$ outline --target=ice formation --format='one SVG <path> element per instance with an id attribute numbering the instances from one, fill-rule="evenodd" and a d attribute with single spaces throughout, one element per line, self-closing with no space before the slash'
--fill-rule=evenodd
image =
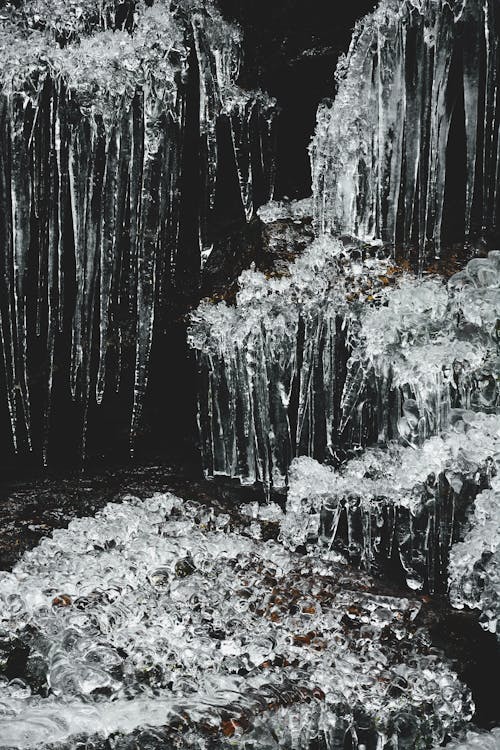
<path id="1" fill-rule="evenodd" d="M 373 746 L 402 747 L 430 746 L 462 728 L 473 710 L 469 694 L 431 643 L 419 619 L 420 601 L 377 592 L 372 580 L 320 556 L 295 555 L 274 541 L 255 541 L 255 525 L 274 522 L 280 510 L 248 508 L 246 515 L 219 513 L 165 493 L 141 502 L 132 498 L 108 506 L 95 517 L 72 521 L 68 530 L 59 530 L 22 558 L 11 573 L 0 574 L 1 654 L 6 659 L 15 647 L 27 653 L 24 675 L 0 682 L 0 746 L 25 749 L 46 744 L 70 747 L 90 736 L 91 748 L 108 735 L 114 735 L 112 747 L 120 747 L 120 736 L 146 726 L 158 728 L 153 736 L 181 747 L 247 747 L 308 749 L 316 737 L 332 750 L 343 749 L 346 735 L 351 737 L 351 747 Z"/>
<path id="2" fill-rule="evenodd" d="M 352 441 L 362 444 L 367 430 L 371 428 L 379 443 L 398 436 L 408 444 L 420 444 L 426 438 L 446 428 L 451 408 L 463 408 L 494 413 L 500 404 L 498 377 L 500 370 L 497 337 L 497 321 L 500 315 L 500 251 L 491 251 L 487 258 L 473 259 L 445 285 L 440 278 L 418 278 L 403 276 L 396 284 L 380 294 L 384 303 L 363 312 L 351 338 L 351 353 L 342 398 L 342 429 L 349 425 Z"/>
<path id="3" fill-rule="evenodd" d="M 190 345 L 197 351 L 203 379 L 199 415 L 206 475 L 226 474 L 252 483 L 258 481 L 266 485 L 283 486 L 290 461 L 295 453 L 332 452 L 337 432 L 339 415 L 335 395 L 343 344 L 342 315 L 348 315 L 349 299 L 354 309 L 375 293 L 379 277 L 387 271 L 387 263 L 374 257 L 359 258 L 359 262 L 351 262 L 350 251 L 336 239 L 323 237 L 313 243 L 288 268 L 284 274 L 268 278 L 264 273 L 252 269 L 242 274 L 235 307 L 203 301 L 193 315 L 189 335 Z"/>
<path id="4" fill-rule="evenodd" d="M 491 488 L 487 489 L 476 498 L 469 522 L 470 528 L 464 539 L 453 547 L 450 558 L 450 596 L 453 606 L 461 608 L 465 606 L 481 609 L 481 623 L 485 629 L 500 636 L 500 530 L 498 519 L 500 504 L 500 477 L 497 477 L 492 484 Z"/>
<path id="5" fill-rule="evenodd" d="M 463 741 L 458 741 L 452 742 L 446 745 L 447 750 L 500 750 L 500 729 L 496 728 L 488 732 L 467 732 L 466 736 Z"/>
<path id="6" fill-rule="evenodd" d="M 203 379 L 200 404 L 202 444 L 207 475 L 226 474 L 246 481 L 283 486 L 291 459 L 296 454 L 332 459 L 339 444 L 359 446 L 399 439 L 406 445 L 420 446 L 424 440 L 447 428 L 451 409 L 461 408 L 496 413 L 499 404 L 497 322 L 500 312 L 500 252 L 490 252 L 487 258 L 475 259 L 445 284 L 439 277 L 417 278 L 407 273 L 400 275 L 389 263 L 324 235 L 313 243 L 279 278 L 269 278 L 253 269 L 242 274 L 235 306 L 203 302 L 193 316 L 189 343 L 197 350 Z"/>
<path id="7" fill-rule="evenodd" d="M 185 0 L 177 2 L 136 3 L 96 2 L 77 4 L 31 0 L 15 11 L 4 10 L 0 23 L 1 212 L 4 219 L 1 230 L 1 346 L 13 440 L 16 449 L 32 448 L 31 411 L 41 405 L 30 403 L 29 362 L 34 352 L 45 349 L 44 416 L 47 437 L 54 372 L 61 364 L 56 351 L 70 336 L 72 343 L 68 377 L 73 397 L 81 396 L 86 417 L 91 398 L 100 403 L 107 389 L 119 389 L 123 361 L 133 344 L 135 362 L 133 384 L 132 437 L 136 431 L 147 380 L 155 312 L 163 309 L 176 279 L 180 185 L 185 129 L 196 125 L 186 121 L 190 79 L 199 71 L 199 122 L 196 126 L 203 144 L 205 172 L 200 214 L 201 259 L 208 256 L 211 246 L 208 216 L 214 205 L 218 167 L 217 129 L 223 120 L 229 123 L 235 162 L 240 176 L 242 209 L 248 218 L 253 213 L 252 182 L 254 169 L 260 169 L 271 193 L 270 133 L 275 103 L 261 92 L 243 92 L 236 86 L 241 54 L 240 31 L 225 23 L 209 0 L 198 5 Z M 254 165 L 255 147 L 250 142 L 254 132 L 263 149 Z M 201 187 L 195 183 L 189 187 L 196 194 Z"/>
<path id="8" fill-rule="evenodd" d="M 389 243 L 418 244 L 422 252 L 429 242 L 438 256 L 441 247 L 443 218 L 448 192 L 454 190 L 461 193 L 452 219 L 457 227 L 459 212 L 465 210 L 463 238 L 496 228 L 498 216 L 498 179 L 500 160 L 498 93 L 498 4 L 492 0 L 382 0 L 376 10 L 357 24 L 347 56 L 340 61 L 337 71 L 338 90 L 333 103 L 326 103 L 319 108 L 316 133 L 311 148 L 316 223 L 319 232 L 345 233 L 364 239 L 377 239 Z M 449 175 L 450 158 L 455 166 L 462 161 L 463 178 Z M 454 123 L 458 124 L 451 145 L 449 135 Z M 459 127 L 466 133 L 461 144 Z"/>
<path id="9" fill-rule="evenodd" d="M 441 436 L 428 439 L 420 448 L 393 443 L 384 448 L 367 448 L 359 457 L 351 459 L 337 471 L 306 457 L 295 459 L 291 468 L 286 513 L 281 522 L 281 538 L 292 549 L 304 544 L 338 549 L 369 569 L 380 567 L 386 562 L 396 559 L 400 562 L 409 587 L 446 590 L 448 557 L 451 545 L 460 538 L 468 508 L 476 496 L 487 487 L 500 468 L 500 417 L 458 410 L 451 413 L 452 428 Z M 457 546 L 453 551 L 454 560 L 460 560 L 464 570 L 470 571 L 472 566 Z M 489 537 L 496 539 L 497 531 L 493 522 Z M 481 538 L 479 527 L 474 534 Z M 475 550 L 477 560 L 482 556 Z"/>
<path id="10" fill-rule="evenodd" d="M 313 204 L 312 197 L 298 200 L 273 200 L 259 208 L 257 212 L 260 219 L 264 224 L 268 224 L 282 220 L 291 220 L 295 222 L 299 222 L 312 217 L 313 209 Z"/>

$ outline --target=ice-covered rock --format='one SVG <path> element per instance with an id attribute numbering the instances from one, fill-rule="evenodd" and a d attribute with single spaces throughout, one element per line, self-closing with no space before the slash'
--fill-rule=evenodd
<path id="1" fill-rule="evenodd" d="M 74 742 L 93 735 L 97 743 L 110 734 L 124 735 L 139 727 L 157 727 L 164 742 L 202 748 L 252 742 L 258 747 L 307 749 L 315 736 L 335 750 L 342 749 L 347 734 L 355 748 L 367 741 L 432 744 L 461 729 L 473 712 L 470 696 L 444 658 L 437 653 L 419 619 L 421 601 L 379 593 L 372 579 L 319 556 L 294 555 L 275 541 L 254 541 L 253 524 L 279 517 L 277 508 L 254 512 L 238 521 L 166 493 L 141 502 L 133 498 L 108 506 L 95 517 L 75 520 L 24 556 L 11 573 L 0 573 L 0 658 L 16 648 L 26 652 L 26 666 L 18 678 L 0 681 L 0 746 L 19 748 Z"/>

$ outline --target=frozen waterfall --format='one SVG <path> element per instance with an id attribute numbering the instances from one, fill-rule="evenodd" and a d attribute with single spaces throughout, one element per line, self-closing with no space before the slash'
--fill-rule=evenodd
<path id="1" fill-rule="evenodd" d="M 31 0 L 18 11 L 5 11 L 0 20 L 0 55 L 2 62 L 0 93 L 1 162 L 0 167 L 1 245 L 1 344 L 6 398 L 15 448 L 22 452 L 32 449 L 32 420 L 42 412 L 44 451 L 46 459 L 55 371 L 67 367 L 67 381 L 73 397 L 82 401 L 84 453 L 88 405 L 120 387 L 124 360 L 132 359 L 131 438 L 137 430 L 146 387 L 155 316 L 165 308 L 178 279 L 180 188 L 186 127 L 197 131 L 203 154 L 201 184 L 190 185 L 191 192 L 200 193 L 198 266 L 191 269 L 196 278 L 212 247 L 210 215 L 215 203 L 220 129 L 226 123 L 231 139 L 234 165 L 239 175 L 241 210 L 248 220 L 256 207 L 251 187 L 256 171 L 270 198 L 272 191 L 272 123 L 276 103 L 261 92 L 244 92 L 236 86 L 241 54 L 240 32 L 225 22 L 209 0 L 201 4 L 157 2 L 152 7 L 131 3 L 127 17 L 119 24 L 116 3 L 93 2 L 83 7 Z M 45 378 L 34 402 L 30 394 L 30 364 L 35 356 L 41 358 Z M 188 97 L 199 97 L 199 123 L 187 121 Z M 64 345 L 71 338 L 69 364 L 65 364 Z M 191 82 L 199 79 L 199 91 L 193 94 Z"/>
<path id="2" fill-rule="evenodd" d="M 346 234 L 365 240 L 378 240 L 393 246 L 419 246 L 421 257 L 429 250 L 439 256 L 443 242 L 451 240 L 443 232 L 446 211 L 453 213 L 452 222 L 462 242 L 496 230 L 499 210 L 498 189 L 500 163 L 499 108 L 498 4 L 492 0 L 383 0 L 375 11 L 357 24 L 347 56 L 341 59 L 337 71 L 338 91 L 332 103 L 325 103 L 319 109 L 316 133 L 311 147 L 315 219 L 318 231 Z"/>

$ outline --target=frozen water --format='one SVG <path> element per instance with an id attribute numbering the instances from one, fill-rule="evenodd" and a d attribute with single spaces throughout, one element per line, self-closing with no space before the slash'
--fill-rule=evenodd
<path id="1" fill-rule="evenodd" d="M 446 745 L 448 750 L 499 750 L 500 746 L 500 729 L 496 728 L 488 732 L 479 732 L 469 731 L 463 740 L 452 742 Z"/>
<path id="2" fill-rule="evenodd" d="M 239 289 L 235 307 L 204 300 L 192 316 L 189 337 L 190 345 L 197 351 L 203 379 L 199 413 L 205 468 L 208 475 L 227 474 L 252 483 L 258 481 L 267 485 L 283 486 L 291 458 L 296 451 L 311 452 L 320 440 L 324 451 L 329 451 L 336 436 L 337 409 L 334 403 L 337 373 L 337 358 L 342 346 L 342 316 L 350 318 L 349 300 L 353 301 L 353 311 L 369 297 L 373 297 L 388 266 L 385 261 L 367 257 L 352 262 L 349 249 L 337 240 L 324 237 L 314 242 L 281 274 L 269 277 L 255 269 L 243 272 L 239 280 Z"/>
<path id="3" fill-rule="evenodd" d="M 500 404 L 498 382 L 499 362 L 496 327 L 500 311 L 500 253 L 489 252 L 488 257 L 470 261 L 464 270 L 451 278 L 446 285 L 441 278 L 416 278 L 406 275 L 380 294 L 383 304 L 365 309 L 351 339 L 352 352 L 342 400 L 343 427 L 350 422 L 352 434 L 362 434 L 364 421 L 376 425 L 379 442 L 399 436 L 409 442 L 421 440 L 446 428 L 450 409 L 456 407 L 495 412 Z M 413 403 L 411 415 L 406 412 L 404 404 Z M 359 372 L 363 372 L 364 386 L 359 387 Z M 394 406 L 386 408 L 391 399 Z"/>
<path id="4" fill-rule="evenodd" d="M 131 438 L 136 434 L 148 378 L 148 367 L 156 309 L 162 309 L 176 281 L 180 181 L 189 79 L 194 63 L 200 72 L 200 134 L 205 144 L 203 204 L 200 210 L 200 261 L 209 255 L 208 216 L 214 205 L 218 158 L 217 127 L 223 117 L 229 121 L 234 145 L 234 160 L 239 172 L 242 209 L 250 219 L 256 206 L 252 193 L 254 170 L 250 140 L 256 132 L 262 151 L 257 160 L 270 198 L 272 194 L 271 134 L 275 102 L 261 92 L 243 92 L 236 86 L 241 54 L 240 30 L 224 22 L 212 3 L 157 2 L 150 8 L 139 2 L 120 26 L 115 16 L 120 4 L 112 1 L 77 4 L 32 0 L 17 12 L 11 11 L 0 18 L 0 118 L 2 133 L 2 243 L 6 249 L 2 262 L 2 355 L 14 447 L 22 451 L 31 448 L 31 410 L 43 411 L 45 442 L 49 431 L 57 345 L 63 336 L 72 340 L 69 380 L 73 398 L 80 396 L 84 406 L 84 444 L 89 404 L 120 388 L 123 366 L 133 342 L 134 376 Z M 47 353 L 43 403 L 30 404 L 27 342 L 38 335 Z M 32 311 L 36 313 L 35 331 L 31 330 Z"/>
<path id="5" fill-rule="evenodd" d="M 466 510 L 476 495 L 489 484 L 500 468 L 500 420 L 498 416 L 459 411 L 452 413 L 452 428 L 442 436 L 430 438 L 419 448 L 391 444 L 385 449 L 369 448 L 336 471 L 309 458 L 298 458 L 292 463 L 286 513 L 281 522 L 281 539 L 293 549 L 302 544 L 310 544 L 339 549 L 369 568 L 398 557 L 410 588 L 444 588 L 446 579 L 449 548 L 460 538 Z M 460 544 L 454 550 L 452 567 L 458 580 L 462 571 L 471 572 L 470 555 L 479 560 L 481 556 L 471 541 L 467 557 Z M 490 533 L 486 538 L 479 528 L 471 533 L 486 544 L 499 535 L 493 523 Z M 478 515 L 484 517 L 483 505 L 477 499 Z"/>
<path id="6" fill-rule="evenodd" d="M 307 749 L 313 737 L 321 737 L 334 750 L 343 747 L 344 735 L 350 731 L 356 748 L 356 727 L 379 741 L 439 743 L 445 733 L 458 732 L 473 712 L 469 694 L 431 644 L 419 621 L 419 601 L 378 594 L 371 579 L 317 556 L 296 556 L 274 541 L 254 541 L 255 527 L 280 517 L 278 508 L 247 508 L 247 515 L 219 514 L 166 493 L 141 502 L 132 498 L 107 507 L 95 517 L 76 520 L 25 555 L 12 572 L 0 575 L 0 616 L 3 654 L 16 645 L 28 650 L 26 676 L 0 683 L 0 746 L 23 748 L 66 741 L 77 735 L 126 733 L 141 725 L 157 726 L 179 738 L 186 732 L 194 737 L 190 747 L 207 747 L 209 742 L 232 745 L 242 733 L 260 747 Z"/>
<path id="7" fill-rule="evenodd" d="M 315 216 L 318 231 L 348 234 L 367 240 L 377 239 L 394 245 L 398 242 L 418 244 L 423 252 L 429 242 L 438 256 L 443 238 L 442 223 L 447 190 L 447 167 L 450 155 L 449 138 L 453 121 L 464 118 L 458 125 L 464 132 L 464 182 L 453 186 L 461 195 L 465 207 L 464 236 L 495 228 L 498 215 L 497 177 L 499 165 L 497 56 L 498 52 L 498 6 L 493 0 L 448 2 L 444 0 L 382 0 L 376 10 L 357 24 L 347 56 L 341 59 L 336 74 L 338 89 L 334 100 L 321 105 L 318 113 L 316 133 L 311 146 Z M 454 162 L 461 159 L 457 130 L 452 153 Z"/>
<path id="8" fill-rule="evenodd" d="M 476 498 L 469 522 L 470 528 L 463 541 L 453 547 L 450 558 L 450 596 L 453 606 L 461 608 L 465 606 L 481 609 L 481 624 L 487 630 L 500 636 L 500 527 L 499 520 L 500 498 L 500 477 L 496 477 L 491 487 L 483 492 Z"/>
<path id="9" fill-rule="evenodd" d="M 461 408 L 495 413 L 499 407 L 497 323 L 500 301 L 499 252 L 491 252 L 487 258 L 471 260 L 465 269 L 445 283 L 442 278 L 398 274 L 387 261 L 359 254 L 356 259 L 350 246 L 324 236 L 310 245 L 281 275 L 268 278 L 253 269 L 242 274 L 235 307 L 204 301 L 192 317 L 189 341 L 197 351 L 203 380 L 200 398 L 200 422 L 207 475 L 221 474 L 282 486 L 293 454 L 332 458 L 339 444 L 361 446 L 397 439 L 408 445 L 420 446 L 424 440 L 448 428 L 451 410 Z"/>
<path id="10" fill-rule="evenodd" d="M 258 209 L 257 213 L 261 221 L 265 224 L 269 224 L 278 221 L 286 220 L 301 221 L 312 217 L 313 211 L 313 203 L 312 198 L 304 198 L 306 199 L 287 201 L 288 200 L 271 201 Z"/>

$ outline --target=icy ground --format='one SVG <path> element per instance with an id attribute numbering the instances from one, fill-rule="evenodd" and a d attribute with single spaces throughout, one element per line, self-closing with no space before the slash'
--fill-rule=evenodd
<path id="1" fill-rule="evenodd" d="M 421 620 L 422 602 L 412 596 L 402 597 L 380 590 L 368 576 L 352 572 L 338 556 L 296 555 L 277 542 L 261 540 L 263 529 L 283 517 L 278 506 L 245 505 L 235 517 L 183 501 L 171 494 L 158 494 L 144 502 L 131 498 L 120 504 L 109 504 L 96 517 L 76 520 L 24 556 L 11 573 L 3 573 L 0 580 L 0 610 L 3 653 L 21 646 L 28 651 L 25 679 L 2 680 L 0 687 L 0 747 L 28 748 L 50 744 L 70 746 L 91 736 L 94 743 L 113 735 L 111 748 L 119 746 L 121 736 L 148 725 L 183 747 L 234 746 L 262 748 L 307 748 L 316 736 L 330 748 L 342 748 L 346 732 L 352 732 L 353 747 L 369 738 L 389 747 L 428 747 L 460 729 L 474 712 L 470 696 L 442 655 L 433 648 Z"/>

